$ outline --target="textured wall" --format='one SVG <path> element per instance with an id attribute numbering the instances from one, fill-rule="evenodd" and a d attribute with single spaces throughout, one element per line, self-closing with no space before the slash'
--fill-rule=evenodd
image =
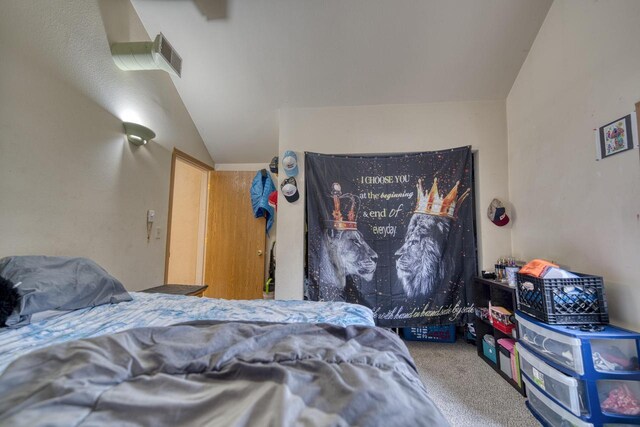
<path id="1" fill-rule="evenodd" d="M 3 0 L 0 20 L 0 256 L 28 254 L 73 255 L 91 257 L 118 278 L 132 291 L 160 284 L 163 280 L 171 154 L 174 146 L 208 163 L 213 163 L 169 76 L 162 72 L 123 72 L 116 68 L 110 56 L 109 42 L 147 40 L 148 36 L 130 3 L 126 0 L 92 1 L 65 1 Z M 136 121 L 153 129 L 159 136 L 146 146 L 137 148 L 125 141 L 122 120 Z M 162 228 L 160 238 L 146 239 L 146 209 L 156 209 L 156 227 Z"/>
<path id="2" fill-rule="evenodd" d="M 304 151 L 339 154 L 348 153 L 381 153 L 427 151 L 470 145 L 477 153 L 476 177 L 478 190 L 476 195 L 480 267 L 487 268 L 493 266 L 496 258 L 510 253 L 510 226 L 498 228 L 489 221 L 485 214 L 487 206 L 495 196 L 506 201 L 508 192 L 507 179 L 507 149 L 505 105 L 504 101 L 441 103 L 406 105 L 393 105 L 282 110 L 280 116 L 280 154 L 289 149 L 297 152 L 300 173 L 296 178 L 301 197 L 297 202 L 289 203 L 280 198 L 278 217 L 278 260 L 276 298 L 281 299 L 300 299 L 303 293 L 304 234 Z"/>
<path id="3" fill-rule="evenodd" d="M 637 0 L 555 0 L 507 100 L 510 198 L 516 210 L 516 221 L 512 233 L 512 244 L 515 255 L 526 259 L 537 257 L 552 259 L 575 270 L 604 276 L 612 319 L 617 323 L 640 329 L 640 164 L 638 151 L 628 152 L 595 162 L 594 129 L 631 112 L 640 98 L 640 5 Z"/>

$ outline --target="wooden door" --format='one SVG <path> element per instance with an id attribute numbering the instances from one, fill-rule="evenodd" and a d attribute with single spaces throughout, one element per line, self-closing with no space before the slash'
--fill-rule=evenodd
<path id="1" fill-rule="evenodd" d="M 265 218 L 254 218 L 251 204 L 250 187 L 256 172 L 226 171 L 215 171 L 210 173 L 209 182 L 209 206 L 208 213 L 205 270 L 205 283 L 209 286 L 205 293 L 206 297 L 232 299 L 261 299 L 264 280 Z"/>

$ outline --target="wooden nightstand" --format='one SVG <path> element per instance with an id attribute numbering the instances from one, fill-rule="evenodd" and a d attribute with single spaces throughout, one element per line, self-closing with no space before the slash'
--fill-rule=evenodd
<path id="1" fill-rule="evenodd" d="M 140 292 L 155 293 L 160 293 L 176 295 L 183 295 L 192 296 L 203 297 L 205 290 L 209 287 L 206 285 L 192 285 L 170 284 L 160 286 L 151 288 L 142 291 Z"/>

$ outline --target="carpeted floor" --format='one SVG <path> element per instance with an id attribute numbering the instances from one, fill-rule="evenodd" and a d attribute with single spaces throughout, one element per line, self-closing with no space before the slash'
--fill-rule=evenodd
<path id="1" fill-rule="evenodd" d="M 460 340 L 454 344 L 404 341 L 415 361 L 423 381 L 433 400 L 453 426 L 505 426 L 532 427 L 540 425 L 526 408 L 523 397 L 482 360 L 478 357 L 474 346 Z"/>

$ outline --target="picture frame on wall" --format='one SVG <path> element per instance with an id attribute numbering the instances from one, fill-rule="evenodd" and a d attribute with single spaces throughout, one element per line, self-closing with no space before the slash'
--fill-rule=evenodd
<path id="1" fill-rule="evenodd" d="M 632 113 L 599 127 L 596 131 L 596 144 L 597 156 L 596 160 L 604 159 L 617 154 L 638 148 L 637 121 L 635 113 Z"/>

